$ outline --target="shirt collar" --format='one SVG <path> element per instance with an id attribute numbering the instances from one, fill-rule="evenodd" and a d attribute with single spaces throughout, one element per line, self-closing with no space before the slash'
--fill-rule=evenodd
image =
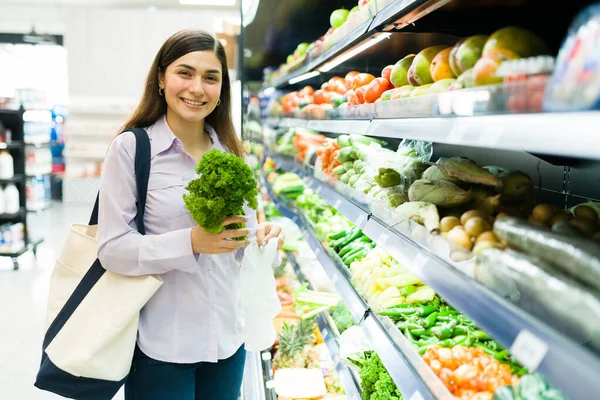
<path id="1" fill-rule="evenodd" d="M 151 151 L 151 156 L 153 157 L 162 152 L 170 148 L 173 144 L 175 142 L 179 144 L 181 143 L 174 133 L 173 133 L 166 120 L 166 115 L 163 115 L 152 127 L 149 131 L 149 136 L 152 142 Z M 226 152 L 225 148 L 223 147 L 215 130 L 209 124 L 205 123 L 205 130 L 208 132 L 213 144 L 212 144 L 211 149 L 217 149 L 223 152 Z"/>

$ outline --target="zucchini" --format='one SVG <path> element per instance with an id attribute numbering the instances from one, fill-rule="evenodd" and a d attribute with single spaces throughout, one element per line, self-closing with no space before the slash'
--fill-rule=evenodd
<path id="1" fill-rule="evenodd" d="M 497 220 L 494 225 L 494 233 L 510 246 L 527 252 L 555 265 L 563 271 L 600 291 L 600 246 L 592 240 L 568 236 L 548 231 L 532 224 L 515 218 L 506 217 Z"/>
<path id="2" fill-rule="evenodd" d="M 340 152 L 338 158 L 341 164 L 342 163 L 349 161 L 353 161 L 357 158 L 355 153 L 352 147 L 348 146 L 350 147 L 343 147 Z"/>
<path id="3" fill-rule="evenodd" d="M 348 171 L 351 169 L 353 169 L 353 162 L 351 161 L 347 161 L 342 164 L 345 170 Z"/>
<path id="4" fill-rule="evenodd" d="M 347 171 L 346 170 L 343 165 L 340 165 L 332 170 L 332 172 L 334 175 L 338 175 L 338 176 L 343 174 Z"/>
<path id="5" fill-rule="evenodd" d="M 337 145 L 341 148 L 342 148 L 350 146 L 350 144 L 349 140 L 350 136 L 348 135 L 339 135 L 337 139 Z"/>
<path id="6" fill-rule="evenodd" d="M 493 396 L 493 400 L 516 400 L 515 394 L 512 386 L 505 385 L 500 387 L 495 391 Z"/>
<path id="7" fill-rule="evenodd" d="M 565 275 L 539 257 L 528 255 L 511 250 L 486 249 L 479 255 L 475 278 L 479 282 L 500 296 L 516 304 L 525 311 L 542 320 L 556 329 L 564 333 L 579 343 L 586 343 L 595 349 L 600 351 L 600 298 L 589 288 Z"/>

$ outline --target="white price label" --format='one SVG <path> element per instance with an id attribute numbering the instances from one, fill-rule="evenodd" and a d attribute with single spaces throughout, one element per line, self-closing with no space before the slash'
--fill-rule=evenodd
<path id="1" fill-rule="evenodd" d="M 342 202 L 342 200 L 338 198 L 335 202 L 333 206 L 334 209 L 339 210 L 339 208 Z"/>
<path id="2" fill-rule="evenodd" d="M 415 391 L 409 399 L 410 400 L 425 400 L 419 391 Z"/>
<path id="3" fill-rule="evenodd" d="M 467 132 L 467 129 L 465 125 L 458 124 L 460 125 L 458 125 L 453 126 L 453 127 L 450 131 L 447 137 L 448 142 L 452 144 L 461 144 L 463 139 Z"/>
<path id="4" fill-rule="evenodd" d="M 424 267 L 428 260 L 428 258 L 423 255 L 424 254 L 418 253 L 414 258 L 409 268 L 410 269 L 415 272 L 415 274 L 419 275 L 422 271 Z"/>
<path id="5" fill-rule="evenodd" d="M 493 147 L 499 143 L 502 137 L 503 131 L 501 127 L 497 126 L 488 126 L 482 130 L 478 139 L 478 144 L 485 147 Z"/>
<path id="6" fill-rule="evenodd" d="M 517 336 L 510 349 L 511 352 L 518 361 L 524 366 L 531 371 L 535 371 L 545 356 L 548 350 L 548 344 L 531 332 L 527 330 L 521 330 Z"/>
<path id="7" fill-rule="evenodd" d="M 384 232 L 380 234 L 378 240 L 377 239 L 377 244 L 385 248 L 385 246 L 389 238 L 389 235 L 386 233 Z"/>
<path id="8" fill-rule="evenodd" d="M 261 354 L 262 360 L 267 361 L 271 359 L 271 353 L 269 352 L 264 352 Z"/>
<path id="9" fill-rule="evenodd" d="M 359 227 L 362 227 L 362 224 L 365 220 L 364 214 L 363 216 L 362 214 L 358 216 L 355 222 L 355 225 Z"/>
<path id="10" fill-rule="evenodd" d="M 275 384 L 274 380 L 270 380 L 265 382 L 265 385 L 267 389 L 273 389 L 275 388 Z"/>

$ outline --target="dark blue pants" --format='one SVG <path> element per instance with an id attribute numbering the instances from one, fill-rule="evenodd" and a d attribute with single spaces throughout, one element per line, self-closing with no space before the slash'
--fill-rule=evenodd
<path id="1" fill-rule="evenodd" d="M 125 400 L 238 400 L 243 375 L 246 353 L 243 344 L 232 357 L 215 363 L 202 362 L 191 364 L 179 364 L 160 361 L 149 358 L 136 345 L 131 372 L 125 385 Z"/>

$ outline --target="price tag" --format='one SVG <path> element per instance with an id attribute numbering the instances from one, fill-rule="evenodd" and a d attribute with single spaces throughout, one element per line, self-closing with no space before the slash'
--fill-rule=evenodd
<path id="1" fill-rule="evenodd" d="M 527 330 L 521 330 L 517 336 L 510 349 L 511 352 L 519 362 L 532 372 L 535 371 L 545 356 L 548 350 L 548 344 L 531 332 Z"/>
<path id="2" fill-rule="evenodd" d="M 261 353 L 261 356 L 263 361 L 267 361 L 271 359 L 271 353 L 269 352 L 265 352 Z"/>
<path id="3" fill-rule="evenodd" d="M 420 275 L 424 267 L 428 260 L 428 258 L 422 254 L 418 253 L 414 258 L 409 268 L 410 269 L 415 272 L 416 275 Z"/>
<path id="4" fill-rule="evenodd" d="M 339 208 L 342 202 L 342 200 L 338 198 L 335 202 L 333 206 L 334 209 L 339 210 Z"/>
<path id="5" fill-rule="evenodd" d="M 467 132 L 467 129 L 465 125 L 458 124 L 458 125 L 453 126 L 453 127 L 450 131 L 447 137 L 448 142 L 452 144 L 461 144 L 464 137 Z"/>
<path id="6" fill-rule="evenodd" d="M 362 225 L 365 219 L 364 214 L 363 216 L 362 214 L 358 216 L 355 222 L 355 225 L 359 227 L 362 227 Z"/>
<path id="7" fill-rule="evenodd" d="M 385 246 L 389 238 L 389 236 L 387 233 L 383 232 L 379 235 L 378 241 L 377 239 L 377 244 L 385 248 Z"/>
<path id="8" fill-rule="evenodd" d="M 275 388 L 275 384 L 274 380 L 269 380 L 265 382 L 265 387 L 268 389 L 273 389 Z"/>
<path id="9" fill-rule="evenodd" d="M 409 399 L 410 400 L 425 400 L 419 391 L 415 391 Z"/>

